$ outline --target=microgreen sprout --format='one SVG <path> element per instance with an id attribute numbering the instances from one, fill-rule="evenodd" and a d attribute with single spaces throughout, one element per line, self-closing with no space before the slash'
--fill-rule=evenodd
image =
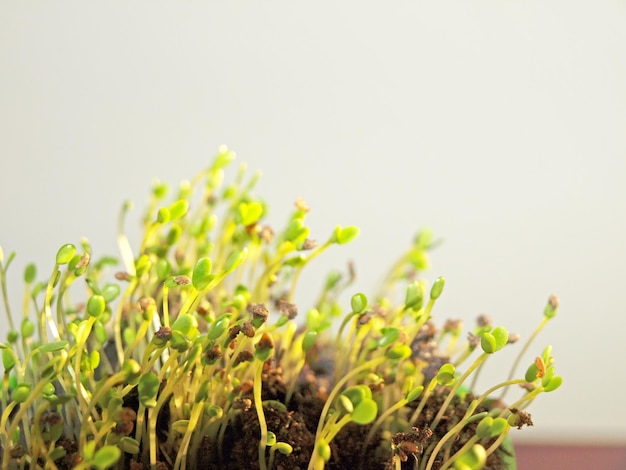
<path id="1" fill-rule="evenodd" d="M 224 146 L 208 168 L 173 190 L 164 182 L 155 182 L 143 218 L 143 236 L 134 249 L 123 229 L 133 204 L 125 202 L 116 225 L 120 257 L 98 256 L 86 239 L 62 245 L 51 260 L 51 274 L 39 282 L 35 264 L 27 264 L 23 276 L 25 288 L 21 311 L 15 309 L 7 290 L 8 271 L 16 255 L 0 252 L 0 285 L 8 335 L 0 345 L 3 372 L 0 399 L 0 469 L 214 468 L 336 468 L 445 469 L 472 470 L 503 463 L 508 455 L 502 450 L 511 429 L 533 424 L 527 408 L 541 393 L 554 391 L 562 384 L 550 346 L 529 361 L 523 377 L 515 372 L 534 339 L 558 310 L 558 298 L 551 296 L 542 321 L 521 349 L 508 378 L 484 390 L 476 390 L 478 373 L 489 365 L 489 358 L 517 339 L 482 316 L 464 343 L 461 320 L 447 320 L 439 331 L 435 324 L 437 302 L 447 283 L 442 276 L 430 283 L 420 275 L 430 267 L 429 251 L 438 244 L 430 230 L 422 230 L 390 270 L 375 296 L 354 292 L 347 303 L 341 295 L 356 277 L 351 263 L 346 274 L 334 270 L 323 283 L 316 302 L 304 309 L 294 303 L 303 270 L 322 254 L 338 249 L 360 235 L 358 227 L 337 225 L 329 234 L 317 234 L 307 223 L 308 204 L 299 197 L 282 231 L 267 225 L 268 205 L 253 192 L 259 173 L 248 177 L 245 165 L 240 166 L 231 184 L 225 176 L 236 155 Z M 520 391 L 508 406 L 492 395 L 516 388 Z"/>

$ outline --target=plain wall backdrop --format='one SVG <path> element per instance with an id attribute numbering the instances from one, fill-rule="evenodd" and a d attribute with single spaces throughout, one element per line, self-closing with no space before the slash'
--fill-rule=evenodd
<path id="1" fill-rule="evenodd" d="M 127 225 L 136 229 L 154 176 L 174 184 L 205 167 L 223 142 L 238 152 L 238 160 L 264 172 L 256 193 L 268 200 L 274 225 L 283 223 L 299 195 L 313 208 L 308 218 L 314 238 L 325 239 L 336 224 L 360 226 L 362 235 L 349 246 L 329 250 L 305 275 L 297 298 L 302 310 L 315 297 L 325 273 L 354 259 L 359 277 L 351 292 L 372 292 L 390 263 L 404 250 L 421 227 L 430 226 L 445 242 L 432 253 L 433 268 L 425 278 L 447 277 L 446 289 L 434 312 L 438 323 L 449 317 L 465 319 L 468 328 L 479 313 L 489 313 L 497 323 L 528 337 L 540 320 L 547 297 L 554 292 L 562 299 L 559 316 L 546 327 L 525 363 L 551 343 L 564 387 L 531 405 L 535 427 L 512 433 L 517 440 L 626 441 L 626 409 L 623 405 L 626 319 L 626 245 L 626 4 L 622 1 L 482 1 L 312 2 L 66 2 L 0 2 L 0 239 L 4 252 L 18 251 L 10 284 L 13 309 L 18 310 L 22 300 L 21 279 L 24 264 L 36 261 L 41 277 L 48 275 L 58 246 L 88 236 L 97 255 L 116 254 L 115 225 L 120 205 L 128 198 L 136 203 Z M 515 350 L 483 371 L 481 385 L 505 379 Z"/>

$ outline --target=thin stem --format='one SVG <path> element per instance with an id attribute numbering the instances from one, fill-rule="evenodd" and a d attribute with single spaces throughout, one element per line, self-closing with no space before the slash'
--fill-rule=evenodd
<path id="1" fill-rule="evenodd" d="M 262 382 L 263 361 L 257 359 L 256 369 L 253 386 L 254 401 L 259 423 L 261 435 L 258 446 L 258 457 L 260 470 L 267 470 L 265 458 L 265 453 L 267 445 L 267 425 L 264 414 L 261 394 Z"/>
<path id="2" fill-rule="evenodd" d="M 292 280 L 291 287 L 287 299 L 290 303 L 295 295 L 295 291 L 298 281 L 299 277 L 303 270 L 306 265 L 311 261 L 318 256 L 329 247 L 333 243 L 329 242 L 326 242 L 311 253 L 300 266 L 297 267 L 293 275 Z"/>
<path id="3" fill-rule="evenodd" d="M 324 422 L 331 406 L 336 397 L 340 392 L 343 385 L 354 376 L 369 368 L 374 368 L 385 361 L 386 357 L 379 357 L 381 358 L 373 359 L 352 370 L 336 383 L 328 397 L 322 410 L 316 433 L 315 441 L 317 442 L 321 436 L 324 425 Z"/>
<path id="4" fill-rule="evenodd" d="M 123 206 L 118 217 L 118 232 L 117 236 L 118 248 L 119 248 L 121 257 L 127 272 L 134 277 L 136 274 L 134 258 L 133 252 L 128 239 L 125 233 L 124 226 L 124 218 L 127 212 L 130 208 L 132 204 L 127 201 Z"/>
<path id="5" fill-rule="evenodd" d="M 193 407 L 188 425 L 188 426 L 178 451 L 174 465 L 174 469 L 186 470 L 188 447 L 193 433 L 201 416 L 204 406 L 204 402 L 196 402 Z"/>
<path id="6" fill-rule="evenodd" d="M 3 267 L 0 261 L 0 284 L 2 292 L 3 301 L 5 306 L 7 321 L 8 319 L 10 331 L 15 329 L 10 307 L 8 296 L 8 292 L 6 282 L 6 271 L 12 260 L 14 256 L 12 254 L 7 261 L 6 265 Z"/>
<path id="7" fill-rule="evenodd" d="M 405 406 L 408 402 L 405 397 L 390 407 L 385 410 L 371 427 L 366 437 L 364 442 L 364 446 L 368 446 L 367 445 L 374 435 L 375 433 L 382 424 L 391 414 Z"/>
<path id="8" fill-rule="evenodd" d="M 121 325 L 124 306 L 126 305 L 129 298 L 134 291 L 137 285 L 137 279 L 133 278 L 124 293 L 118 305 L 114 318 L 114 329 L 115 347 L 118 361 L 118 365 L 122 365 L 124 358 L 124 348 L 122 336 L 122 327 Z"/>
<path id="9" fill-rule="evenodd" d="M 550 318 L 545 315 L 542 320 L 538 326 L 531 335 L 525 343 L 517 356 L 510 370 L 509 376 L 507 377 L 507 381 L 512 379 L 518 367 L 521 360 L 528 349 L 530 345 L 545 326 Z M 504 389 L 502 393 L 499 398 L 503 399 L 507 393 L 508 389 Z"/>
<path id="10" fill-rule="evenodd" d="M 48 339 L 46 321 L 47 319 L 47 324 L 57 341 L 60 340 L 59 332 L 52 316 L 51 305 L 51 301 L 52 299 L 54 286 L 60 273 L 56 264 L 55 267 L 49 279 L 46 289 L 44 304 L 44 309 L 45 315 L 42 315 L 41 320 L 41 328 L 43 336 L 43 343 L 47 343 Z"/>
<path id="11" fill-rule="evenodd" d="M 440 408 L 438 412 L 430 426 L 430 429 L 434 431 L 444 414 L 451 402 L 457 391 L 469 375 L 488 357 L 488 354 L 485 352 L 479 356 L 463 375 L 460 379 L 456 380 L 454 385 L 450 391 L 446 399 Z"/>
<path id="12" fill-rule="evenodd" d="M 36 399 L 40 396 L 43 389 L 49 382 L 46 380 L 41 380 L 31 391 L 26 400 L 20 404 L 19 408 L 12 420 L 6 433 L 7 441 L 11 439 L 20 421 L 27 418 L 27 411 Z M 8 470 L 10 461 L 11 461 L 10 455 L 11 445 L 5 445 L 4 448 L 2 462 L 2 470 Z M 15 406 L 13 401 L 3 413 L 2 418 L 3 423 L 1 428 L 4 429 L 4 425 L 6 421 L 11 413 L 12 409 L 11 405 Z"/>
<path id="13" fill-rule="evenodd" d="M 437 455 L 449 439 L 456 435 L 469 423 L 488 416 L 488 412 L 484 412 L 471 416 L 476 407 L 474 401 L 469 407 L 463 419 L 456 425 L 446 433 L 436 445 L 430 455 L 426 465 L 425 470 L 431 470 Z"/>

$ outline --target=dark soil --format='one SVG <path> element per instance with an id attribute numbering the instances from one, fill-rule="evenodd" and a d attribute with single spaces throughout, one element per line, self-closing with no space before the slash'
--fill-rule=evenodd
<path id="1" fill-rule="evenodd" d="M 277 406 L 267 405 L 264 409 L 268 430 L 275 433 L 278 441 L 290 444 L 294 451 L 288 455 L 275 452 L 273 468 L 278 470 L 307 469 L 314 445 L 316 430 L 324 403 L 325 396 L 319 392 L 314 379 L 303 382 L 291 398 L 286 411 Z M 217 443 L 205 437 L 196 455 L 191 457 L 195 462 L 190 468 L 217 470 L 259 469 L 258 448 L 260 429 L 251 391 L 241 397 L 249 406 L 238 411 L 226 428 L 222 449 L 217 449 Z M 421 459 L 425 450 L 427 455 L 433 446 L 445 433 L 461 419 L 473 397 L 469 396 L 462 400 L 456 396 L 434 433 L 428 427 L 447 395 L 449 389 L 442 387 L 434 392 L 415 423 L 391 437 L 395 451 L 402 461 L 401 470 L 413 470 Z M 371 426 L 347 424 L 331 442 L 331 458 L 325 467 L 329 470 L 394 470 L 392 446 L 383 441 L 379 432 L 368 442 L 364 442 Z M 271 369 L 267 366 L 263 376 L 262 400 L 273 400 L 284 403 L 286 398 L 286 391 L 279 369 Z M 55 462 L 60 470 L 70 470 L 79 460 L 75 442 L 67 439 L 61 442 L 67 451 L 66 457 Z M 454 454 L 475 432 L 476 422 L 465 427 L 457 441 L 453 443 L 450 455 Z M 164 407 L 163 416 L 159 416 L 157 434 L 160 441 L 165 441 L 168 431 L 167 407 Z M 150 467 L 147 463 L 133 461 L 131 455 L 125 454 L 123 468 L 133 470 L 146 470 Z M 489 456 L 485 469 L 503 469 L 502 454 L 497 451 Z M 138 409 L 137 397 L 132 393 L 126 397 L 124 406 Z M 166 457 L 159 453 L 158 470 L 172 469 Z M 439 469 L 442 463 L 443 455 L 435 461 L 434 470 Z M 418 400 L 407 406 L 415 408 Z M 483 406 L 476 413 L 489 410 Z M 269 457 L 269 449 L 266 453 L 266 462 Z"/>

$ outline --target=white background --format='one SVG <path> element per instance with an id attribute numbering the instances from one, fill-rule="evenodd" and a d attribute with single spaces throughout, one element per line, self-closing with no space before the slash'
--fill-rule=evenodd
<path id="1" fill-rule="evenodd" d="M 359 278 L 353 291 L 371 292 L 387 267 L 408 245 L 419 228 L 430 225 L 445 243 L 432 254 L 433 270 L 426 277 L 447 276 L 446 289 L 435 311 L 437 318 L 460 317 L 470 326 L 477 314 L 486 312 L 513 331 L 528 336 L 540 320 L 549 293 L 556 292 L 561 299 L 561 312 L 542 334 L 528 360 L 551 342 L 564 385 L 556 393 L 544 395 L 530 408 L 536 426 L 514 434 L 518 440 L 626 441 L 625 373 L 626 282 L 626 4 L 622 1 L 484 1 L 380 2 L 189 2 L 0 2 L 0 242 L 5 252 L 18 251 L 11 284 L 14 310 L 21 305 L 20 273 L 27 262 L 36 261 L 41 278 L 48 275 L 58 246 L 88 236 L 97 255 L 116 254 L 115 225 L 118 209 L 126 198 L 137 203 L 129 225 L 136 228 L 153 176 L 173 184 L 205 167 L 223 142 L 237 151 L 239 160 L 264 173 L 257 192 L 269 202 L 275 225 L 285 221 L 297 196 L 303 196 L 312 208 L 308 221 L 315 237 L 324 240 L 336 224 L 360 226 L 361 238 L 342 249 L 334 247 L 308 273 L 297 296 L 302 310 L 315 295 L 326 270 L 344 267 L 347 259 L 355 259 Z M 503 379 L 514 351 L 483 373 L 485 384 Z"/>

